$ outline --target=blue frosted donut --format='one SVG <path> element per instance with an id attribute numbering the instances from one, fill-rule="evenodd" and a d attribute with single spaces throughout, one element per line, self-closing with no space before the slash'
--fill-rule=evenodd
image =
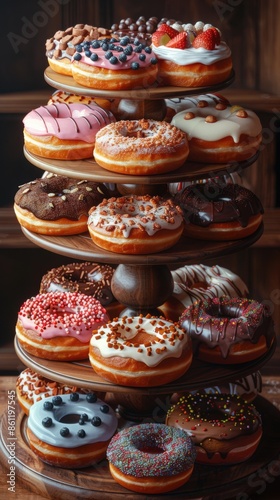
<path id="1" fill-rule="evenodd" d="M 170 427 L 164 424 L 146 423 L 123 429 L 111 439 L 107 452 L 110 470 L 115 480 L 120 484 L 133 491 L 149 493 L 158 493 L 168 491 L 177 488 L 186 482 L 189 478 L 192 472 L 196 454 L 192 441 L 188 437 L 186 433 L 180 429 Z"/>

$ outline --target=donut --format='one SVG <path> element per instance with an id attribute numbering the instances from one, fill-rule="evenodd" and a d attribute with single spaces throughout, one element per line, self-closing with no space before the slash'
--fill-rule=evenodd
<path id="1" fill-rule="evenodd" d="M 31 406 L 27 424 L 26 434 L 30 448 L 41 460 L 49 465 L 72 469 L 86 467 L 96 463 L 106 457 L 106 449 L 117 428 L 118 421 L 115 413 L 109 405 L 98 399 L 95 393 L 82 394 L 75 392 L 46 398 L 35 403 Z"/>
<path id="2" fill-rule="evenodd" d="M 173 117 L 180 112 L 185 110 L 188 106 L 193 105 L 191 106 L 196 106 L 199 100 L 201 99 L 210 105 L 215 106 L 218 104 L 222 104 L 226 106 L 231 106 L 229 100 L 224 96 L 218 93 L 208 93 L 201 96 L 193 97 L 178 97 L 176 96 L 165 99 L 165 102 L 167 110 L 167 117 L 164 119 L 171 122 Z"/>
<path id="3" fill-rule="evenodd" d="M 160 121 L 149 119 L 141 119 L 139 120 L 121 120 L 113 124 L 109 124 L 97 133 L 94 150 L 94 157 L 96 162 L 104 168 L 110 171 L 126 174 L 137 175 L 151 175 L 158 174 L 175 170 L 184 164 L 188 156 L 189 150 L 188 142 L 185 133 L 164 121 Z"/>
<path id="4" fill-rule="evenodd" d="M 175 270 L 171 271 L 174 285 L 172 296 L 159 308 L 166 317 L 178 321 L 180 315 L 183 313 L 184 309 L 198 300 L 203 300 L 203 299 L 226 296 L 231 297 L 247 297 L 249 293 L 247 287 L 240 277 L 234 273 L 224 268 L 217 265 L 211 267 L 201 264 L 199 265 L 187 265 Z"/>
<path id="5" fill-rule="evenodd" d="M 257 153 L 262 139 L 262 126 L 258 117 L 254 112 L 239 106 L 231 106 L 219 98 L 211 95 L 203 95 L 196 98 L 185 99 L 185 106 L 184 110 L 176 114 L 171 121 L 172 124 L 182 130 L 187 134 L 189 145 L 189 159 L 196 162 L 217 163 L 224 163 L 237 161 L 241 162 L 250 158 Z"/>
<path id="6" fill-rule="evenodd" d="M 65 30 L 59 30 L 50 38 L 46 40 L 45 49 L 46 47 L 46 57 L 51 68 L 57 73 L 72 76 L 72 71 L 71 60 L 76 50 L 75 46 L 85 41 L 90 41 L 104 37 L 110 36 L 111 31 L 106 29 L 107 28 L 96 27 L 86 24 L 77 24 L 73 27 L 70 27 Z"/>
<path id="7" fill-rule="evenodd" d="M 192 338 L 195 353 L 198 359 L 208 362 L 213 363 L 227 364 L 232 363 L 242 363 L 254 360 L 265 354 L 275 339 L 274 324 L 271 315 L 268 310 L 267 307 L 255 300 L 243 298 L 216 297 L 212 299 L 199 300 L 185 309 L 179 320 L 179 324 Z"/>
<path id="8" fill-rule="evenodd" d="M 17 399 L 21 408 L 28 417 L 31 406 L 38 401 L 48 397 L 52 397 L 63 394 L 68 394 L 76 392 L 85 393 L 89 392 L 89 390 L 75 387 L 74 386 L 70 387 L 44 377 L 30 368 L 25 368 L 16 379 L 16 391 Z"/>
<path id="9" fill-rule="evenodd" d="M 87 87 L 104 90 L 126 90 L 142 88 L 149 88 L 156 80 L 158 70 L 157 65 L 157 59 L 151 48 L 143 44 L 138 40 L 133 42 L 127 36 L 118 41 L 114 38 L 104 40 L 100 41 L 86 42 L 76 45 L 76 51 L 72 59 L 72 75 L 76 83 Z"/>
<path id="10" fill-rule="evenodd" d="M 88 158 L 92 158 L 96 134 L 101 128 L 115 121 L 113 114 L 94 103 L 89 104 L 61 102 L 39 107 L 29 112 L 23 119 L 24 129 L 24 142 L 26 149 L 31 153 L 46 158 L 62 160 L 75 160 Z"/>
<path id="11" fill-rule="evenodd" d="M 78 180 L 49 173 L 46 177 L 33 180 L 21 186 L 15 195 L 14 200 L 14 211 L 18 221 L 21 226 L 35 233 L 51 235 L 51 236 L 77 234 L 87 231 L 88 212 L 91 207 L 101 202 L 105 197 L 107 192 L 104 185 L 85 180 Z"/>
<path id="12" fill-rule="evenodd" d="M 21 306 L 19 310 L 16 326 L 16 335 L 19 343 L 27 352 L 37 357 L 51 360 L 68 361 L 87 359 L 89 350 L 89 343 L 93 330 L 104 324 L 108 321 L 108 316 L 105 309 L 101 305 L 99 301 L 94 298 L 81 293 L 50 292 L 45 294 L 39 294 L 26 300 Z"/>
<path id="13" fill-rule="evenodd" d="M 107 458 L 109 462 L 109 469 L 115 481 L 126 488 L 133 491 L 145 494 L 155 494 L 164 493 L 180 487 L 188 481 L 193 471 L 195 458 L 195 449 L 191 440 L 184 431 L 163 424 L 155 423 L 144 423 L 123 429 L 113 436 L 107 449 Z"/>
<path id="14" fill-rule="evenodd" d="M 149 45 L 151 44 L 151 36 L 154 31 L 156 31 L 159 21 L 157 17 L 151 17 L 147 20 L 145 16 L 140 16 L 136 19 L 128 17 L 112 24 L 111 28 L 113 37 L 122 38 L 126 36 L 133 40 L 137 39 L 146 44 Z"/>
<path id="15" fill-rule="evenodd" d="M 114 268 L 108 265 L 102 265 L 97 263 L 83 262 L 73 263 L 54 268 L 49 271 L 42 277 L 40 285 L 40 293 L 57 292 L 77 292 L 92 296 L 99 301 L 106 310 L 110 317 L 113 318 L 118 315 L 124 307 L 116 301 L 111 289 L 111 282 L 114 272 Z"/>
<path id="16" fill-rule="evenodd" d="M 93 242 L 98 246 L 112 252 L 128 254 L 146 254 L 158 252 L 166 249 L 176 244 L 180 237 L 183 231 L 183 219 L 180 210 L 170 199 L 166 200 L 160 197 L 147 195 L 142 196 L 133 195 L 115 198 L 104 199 L 98 206 L 93 207 L 89 210 L 88 229 Z"/>
<path id="17" fill-rule="evenodd" d="M 168 411 L 166 419 L 166 425 L 182 430 L 191 438 L 196 449 L 196 462 L 209 465 L 226 465 L 240 463 L 249 459 L 257 449 L 262 436 L 262 423 L 261 416 L 253 405 L 245 402 L 241 397 L 236 395 L 222 394 L 212 395 L 201 393 L 187 395 L 181 398 L 177 404 L 172 406 Z"/>
<path id="18" fill-rule="evenodd" d="M 90 104 L 96 104 L 108 111 L 110 111 L 115 115 L 118 109 L 119 99 L 103 98 L 96 98 L 98 97 L 79 95 L 75 94 L 61 90 L 56 90 L 51 96 L 48 101 L 48 105 L 59 103 L 64 103 L 68 104 L 79 103 L 87 105 Z"/>
<path id="19" fill-rule="evenodd" d="M 154 317 L 148 314 L 131 317 L 124 316 L 109 322 L 94 332 L 90 341 L 89 360 L 95 372 L 105 379 L 120 385 L 132 387 L 148 387 L 165 384 L 177 379 L 189 369 L 192 361 L 192 350 L 189 336 L 176 323 L 169 321 L 162 317 Z"/>
<path id="20" fill-rule="evenodd" d="M 255 233 L 262 223 L 262 215 L 264 211 L 261 202 L 253 192 L 246 188 L 237 184 L 218 185 L 220 184 L 214 181 L 210 181 L 204 184 L 191 185 L 186 188 L 175 196 L 175 201 L 181 208 L 183 212 L 185 221 L 185 226 L 184 231 L 187 236 L 199 239 L 208 240 L 231 240 L 242 239 Z"/>
<path id="21" fill-rule="evenodd" d="M 221 34 L 219 30 L 212 25 L 199 22 L 194 25 L 190 24 L 172 25 L 163 24 L 152 34 L 152 48 L 158 60 L 158 82 L 162 85 L 166 86 L 185 87 L 195 88 L 215 85 L 228 79 L 232 72 L 232 62 L 231 51 L 225 41 L 221 40 Z"/>

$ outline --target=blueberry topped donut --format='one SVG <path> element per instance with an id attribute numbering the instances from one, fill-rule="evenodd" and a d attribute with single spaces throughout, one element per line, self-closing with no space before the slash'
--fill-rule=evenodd
<path id="1" fill-rule="evenodd" d="M 131 41 L 129 37 L 125 37 L 119 40 L 114 38 L 98 41 L 88 42 L 84 42 L 76 46 L 76 51 L 72 59 L 72 76 L 77 83 L 84 86 L 97 89 L 116 90 L 124 90 L 138 88 L 150 87 L 156 80 L 158 70 L 157 67 L 157 60 L 151 48 L 142 43 L 138 40 Z"/>
<path id="2" fill-rule="evenodd" d="M 24 227 L 35 233 L 53 235 L 61 235 L 78 234 L 87 231 L 87 226 L 88 212 L 91 207 L 101 202 L 106 196 L 107 190 L 103 184 L 85 180 L 78 180 L 52 174 L 48 174 L 46 177 L 36 179 L 25 184 L 20 187 L 15 196 L 14 203 L 14 210 L 19 223 Z"/>
<path id="3" fill-rule="evenodd" d="M 191 440 L 184 431 L 163 424 L 151 423 L 144 423 L 124 429 L 113 437 L 107 449 L 107 458 L 109 462 L 110 471 L 114 479 L 120 484 L 126 488 L 135 492 L 153 494 L 164 493 L 175 489 L 187 482 L 191 475 L 193 470 L 196 453 Z"/>
<path id="4" fill-rule="evenodd" d="M 30 409 L 27 427 L 27 437 L 31 448 L 41 460 L 51 465 L 67 468 L 77 468 L 86 467 L 105 458 L 108 445 L 117 428 L 117 416 L 110 406 L 98 399 L 95 393 L 82 394 L 75 392 L 46 398 L 35 403 Z"/>

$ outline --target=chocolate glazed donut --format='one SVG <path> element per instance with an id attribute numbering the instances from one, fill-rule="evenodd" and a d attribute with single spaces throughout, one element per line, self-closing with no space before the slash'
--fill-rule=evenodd
<path id="1" fill-rule="evenodd" d="M 249 190 L 237 184 L 229 184 L 221 187 L 218 183 L 213 181 L 202 184 L 192 185 L 187 187 L 175 196 L 176 203 L 179 204 L 183 212 L 185 220 L 185 234 L 199 239 L 220 240 L 240 239 L 254 233 L 260 225 L 262 221 L 263 207 L 257 196 Z"/>

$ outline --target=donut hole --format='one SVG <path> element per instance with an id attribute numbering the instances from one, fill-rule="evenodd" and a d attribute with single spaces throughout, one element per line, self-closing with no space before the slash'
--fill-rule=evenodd
<path id="1" fill-rule="evenodd" d="M 60 423 L 69 424 L 74 424 L 78 423 L 81 417 L 81 415 L 80 414 L 70 413 L 62 416 L 59 421 Z"/>
<path id="2" fill-rule="evenodd" d="M 207 307 L 206 312 L 209 316 L 214 317 L 219 319 L 223 318 L 232 319 L 236 318 L 236 319 L 240 317 L 240 309 L 237 307 L 232 306 L 225 304 L 217 303 L 219 304 L 212 304 L 208 309 Z"/>
<path id="3" fill-rule="evenodd" d="M 149 136 L 153 136 L 153 132 L 151 131 L 152 130 L 139 128 L 139 126 L 133 127 L 132 123 L 130 127 L 129 127 L 125 125 L 119 129 L 119 131 L 120 135 L 126 138 L 133 138 L 131 139 L 140 138 L 145 138 Z"/>
<path id="4" fill-rule="evenodd" d="M 194 283 L 188 288 L 193 289 L 201 289 L 205 290 L 210 286 L 205 282 L 196 282 Z"/>
<path id="5" fill-rule="evenodd" d="M 156 435 L 151 434 L 148 436 L 138 437 L 133 443 L 135 447 L 138 451 L 142 453 L 146 453 L 154 455 L 159 455 L 163 453 L 166 451 L 163 444 Z"/>

